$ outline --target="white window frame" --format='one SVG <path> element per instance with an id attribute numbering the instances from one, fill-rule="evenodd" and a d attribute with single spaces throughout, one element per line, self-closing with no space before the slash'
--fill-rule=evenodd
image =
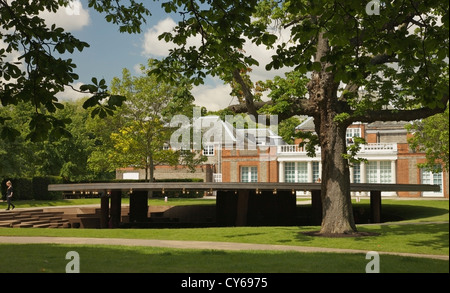
<path id="1" fill-rule="evenodd" d="M 442 197 L 444 196 L 443 189 L 443 172 L 434 173 L 430 171 L 428 171 L 424 169 L 420 169 L 420 176 L 421 184 L 425 184 L 440 185 L 440 191 L 435 191 L 437 192 L 431 191 L 423 192 L 422 195 L 424 197 Z"/>
<path id="2" fill-rule="evenodd" d="M 353 140 L 353 138 L 356 137 L 361 137 L 361 128 L 348 128 L 346 131 L 346 139 L 347 143 L 350 143 L 350 138 L 352 142 Z"/>
<path id="3" fill-rule="evenodd" d="M 294 162 L 286 162 L 284 168 L 285 175 L 284 173 L 285 182 L 294 183 L 296 182 L 296 177 L 297 179 L 296 172 L 296 163 Z"/>
<path id="4" fill-rule="evenodd" d="M 353 183 L 361 183 L 361 164 L 359 163 L 355 163 L 353 166 Z"/>
<path id="5" fill-rule="evenodd" d="M 253 183 L 258 182 L 258 168 L 255 166 L 242 166 L 241 169 L 241 182 L 249 183 Z"/>
<path id="6" fill-rule="evenodd" d="M 392 183 L 392 179 L 394 175 L 393 173 L 391 161 L 369 161 L 366 166 L 366 182 L 369 183 L 384 183 L 388 184 Z"/>
<path id="7" fill-rule="evenodd" d="M 318 182 L 319 179 L 321 179 L 320 168 L 320 162 L 312 162 L 312 172 L 313 172 L 312 176 L 313 182 Z"/>
<path id="8" fill-rule="evenodd" d="M 308 162 L 297 162 L 297 182 L 302 183 L 307 183 L 308 181 Z"/>
<path id="9" fill-rule="evenodd" d="M 206 156 L 214 156 L 215 152 L 215 148 L 213 144 L 208 144 L 204 146 L 203 151 L 203 155 Z"/>

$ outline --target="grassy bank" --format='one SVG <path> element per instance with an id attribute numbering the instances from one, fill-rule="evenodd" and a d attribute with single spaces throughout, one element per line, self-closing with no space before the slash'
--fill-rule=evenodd
<path id="1" fill-rule="evenodd" d="M 286 227 L 240 227 L 177 229 L 41 229 L 18 229 L 6 228 L 0 229 L 0 236 L 32 236 L 87 237 L 176 240 L 192 240 L 268 244 L 355 249 L 366 251 L 395 252 L 422 254 L 449 255 L 449 200 L 383 200 L 382 214 L 391 222 L 382 224 L 359 225 L 357 230 L 378 233 L 378 236 L 372 236 L 352 238 L 327 238 L 308 236 L 305 232 L 319 230 L 318 226 Z M 356 255 L 336 253 L 311 253 L 263 251 L 246 251 L 234 252 L 214 250 L 184 250 L 164 248 L 136 247 L 49 245 L 39 245 L 31 244 L 21 245 L 1 244 L 0 249 L 15 258 L 0 262 L 0 271 L 39 272 L 37 271 L 54 272 L 61 270 L 61 263 L 68 263 L 61 255 L 70 249 L 75 250 L 84 256 L 84 270 L 92 272 L 154 272 L 305 272 L 363 272 L 367 261 L 364 255 Z M 387 255 L 383 255 L 381 272 L 439 272 L 448 273 L 448 261 Z M 211 199 L 188 199 L 189 204 L 215 204 Z M 355 204 L 355 209 L 367 209 L 369 202 L 364 200 Z M 157 204 L 165 201 L 152 199 L 148 204 Z M 82 200 L 86 204 L 99 203 L 97 198 L 94 202 Z M 176 204 L 186 204 L 183 199 Z M 112 260 L 108 255 L 116 255 Z M 133 261 L 136 265 L 127 265 Z M 22 262 L 29 263 L 29 268 Z"/>

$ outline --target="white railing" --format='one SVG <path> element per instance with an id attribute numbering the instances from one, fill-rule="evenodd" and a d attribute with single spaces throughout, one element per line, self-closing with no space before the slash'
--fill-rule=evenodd
<path id="1" fill-rule="evenodd" d="M 397 152 L 397 143 L 370 143 L 361 145 L 361 149 L 360 149 L 359 153 L 375 153 L 379 152 L 386 153 L 386 152 L 393 153 Z M 306 154 L 306 149 L 297 145 L 283 145 L 277 147 L 277 155 L 290 154 L 299 154 L 303 153 Z M 320 153 L 320 148 L 316 146 L 316 153 Z"/>
<path id="2" fill-rule="evenodd" d="M 397 152 L 397 144 L 395 143 L 371 143 L 367 144 L 361 145 L 360 153 L 367 152 L 381 152 L 379 151 L 386 152 Z"/>

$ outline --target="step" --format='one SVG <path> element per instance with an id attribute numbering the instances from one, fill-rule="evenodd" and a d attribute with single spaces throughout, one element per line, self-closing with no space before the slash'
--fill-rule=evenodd
<path id="1" fill-rule="evenodd" d="M 19 220 L 12 220 L 4 221 L 6 220 L 2 220 L 1 219 L 0 224 L 8 224 L 10 225 L 15 224 L 19 224 L 22 222 Z"/>
<path id="2" fill-rule="evenodd" d="M 41 220 L 54 221 L 58 221 L 64 219 L 60 216 L 37 216 L 36 218 Z"/>
<path id="3" fill-rule="evenodd" d="M 30 220 L 28 221 L 22 221 L 23 224 L 27 224 L 36 225 L 43 224 L 47 224 L 50 222 L 43 220 Z"/>
<path id="4" fill-rule="evenodd" d="M 51 227 L 51 224 L 49 223 L 41 223 L 43 224 L 38 224 L 31 226 L 34 228 L 46 228 Z"/>
<path id="5" fill-rule="evenodd" d="M 33 224 L 27 223 L 22 223 L 18 224 L 12 225 L 13 228 L 29 228 L 33 227 Z"/>

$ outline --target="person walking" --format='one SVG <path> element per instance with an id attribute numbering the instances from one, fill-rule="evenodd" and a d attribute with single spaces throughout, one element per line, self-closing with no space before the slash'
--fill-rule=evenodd
<path id="1" fill-rule="evenodd" d="M 8 205 L 6 210 L 10 210 L 11 205 L 12 207 L 12 211 L 15 207 L 15 206 L 12 202 L 13 192 L 13 188 L 11 180 L 6 182 L 7 188 L 6 196 Z"/>

